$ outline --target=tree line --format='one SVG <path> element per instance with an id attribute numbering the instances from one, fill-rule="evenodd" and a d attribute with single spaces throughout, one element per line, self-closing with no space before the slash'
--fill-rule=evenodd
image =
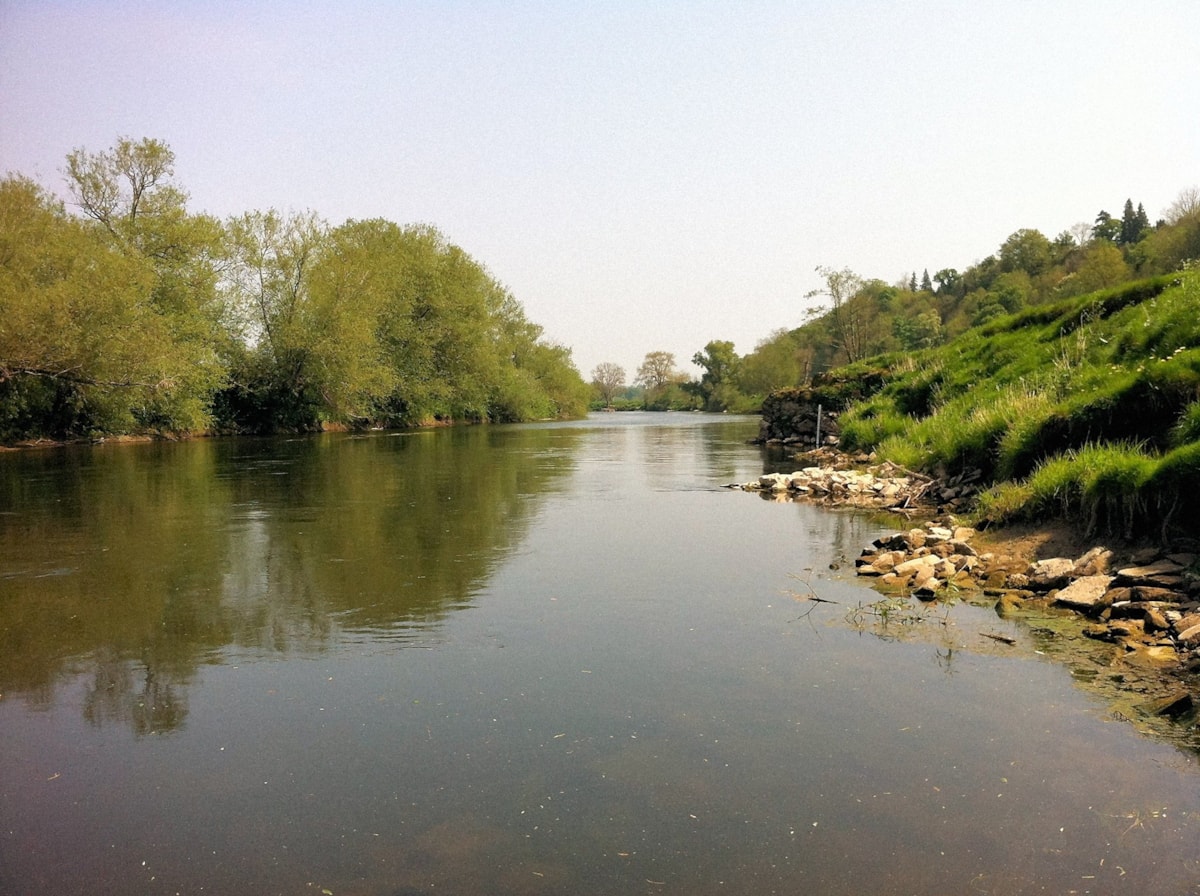
<path id="1" fill-rule="evenodd" d="M 935 347 L 989 321 L 1030 306 L 1081 295 L 1178 270 L 1200 258 L 1200 188 L 1185 189 L 1153 225 L 1142 204 L 1127 198 L 1120 217 L 1101 209 L 1092 223 L 1080 222 L 1052 239 L 1035 229 L 1019 229 L 1004 240 L 996 252 L 962 271 L 951 268 L 907 274 L 892 283 L 864 278 L 849 269 L 817 268 L 823 284 L 804 298 L 817 301 L 800 327 L 776 330 L 744 356 L 737 355 L 731 342 L 713 339 L 691 359 L 703 372 L 698 380 L 676 371 L 672 355 L 666 375 L 659 375 L 663 352 L 648 353 L 630 388 L 624 385 L 625 373 L 616 365 L 601 365 L 592 372 L 593 406 L 756 411 L 766 395 L 778 389 L 806 385 L 823 372 L 879 354 Z"/>
<path id="2" fill-rule="evenodd" d="M 383 219 L 351 220 L 334 227 L 313 212 L 252 211 L 223 221 L 187 210 L 187 195 L 174 179 L 174 153 L 160 140 L 122 138 L 106 151 L 69 153 L 64 171 L 75 214 L 42 185 L 13 173 L 0 180 L 0 440 L 61 439 L 124 433 L 311 431 L 330 426 L 403 426 L 443 420 L 516 421 L 581 415 L 590 393 L 565 347 L 547 339 L 515 298 L 476 261 L 429 225 L 400 225 Z"/>

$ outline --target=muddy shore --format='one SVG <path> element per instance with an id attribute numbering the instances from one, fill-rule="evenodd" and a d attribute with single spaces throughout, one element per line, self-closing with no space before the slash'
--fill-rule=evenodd
<path id="1" fill-rule="evenodd" d="M 825 448 L 795 456 L 796 472 L 765 474 L 756 481 L 730 486 L 758 493 L 767 500 L 813 502 L 834 508 L 855 508 L 879 513 L 896 530 L 865 546 L 855 562 L 855 573 L 888 600 L 900 597 L 922 606 L 962 600 L 992 606 L 1000 617 L 1025 623 L 1054 658 L 1069 666 L 1078 685 L 1106 699 L 1111 716 L 1197 752 L 1200 744 L 1200 543 L 1183 537 L 1167 544 L 1090 539 L 1081 531 L 1059 523 L 1035 527 L 976 528 L 966 524 L 978 478 L 968 473 L 945 482 L 863 456 L 853 457 Z"/>

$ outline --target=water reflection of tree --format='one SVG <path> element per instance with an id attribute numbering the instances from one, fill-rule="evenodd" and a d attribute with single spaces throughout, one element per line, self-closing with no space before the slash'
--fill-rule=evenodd
<path id="1" fill-rule="evenodd" d="M 88 722 L 99 727 L 110 722 L 128 723 L 137 736 L 165 733 L 180 727 L 187 715 L 186 690 L 167 675 L 156 672 L 152 665 L 145 663 L 132 663 L 109 650 L 101 650 L 92 659 L 92 677 L 84 696 L 83 715 Z"/>
<path id="2" fill-rule="evenodd" d="M 575 465 L 572 447 L 583 433 L 569 429 L 477 428 L 402 435 L 330 436 L 290 440 L 204 441 L 16 454 L 0 458 L 0 539 L 6 545 L 0 573 L 0 692 L 46 706 L 65 682 L 85 678 L 84 716 L 97 725 L 121 720 L 139 734 L 172 730 L 187 716 L 187 690 L 198 668 L 232 646 L 261 653 L 320 650 L 344 628 L 368 633 L 428 629 L 456 608 L 467 606 L 501 560 L 521 541 L 542 496 Z"/>

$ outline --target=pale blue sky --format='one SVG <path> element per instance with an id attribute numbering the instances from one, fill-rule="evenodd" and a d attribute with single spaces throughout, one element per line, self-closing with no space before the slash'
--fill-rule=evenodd
<path id="1" fill-rule="evenodd" d="M 671 350 L 682 366 L 711 339 L 730 339 L 744 355 L 774 329 L 799 325 L 820 264 L 894 282 L 912 270 L 970 266 L 1023 226 L 1054 236 L 1103 208 L 1117 215 L 1128 196 L 1156 219 L 1182 189 L 1200 184 L 1200 8 L 1195 0 L 995 2 L 638 2 L 73 2 L 0 0 L 0 171 L 19 171 L 61 191 L 63 158 L 72 148 L 104 149 L 120 136 L 161 138 L 173 148 L 192 209 L 224 216 L 254 209 L 313 209 L 332 222 L 371 217 L 435 224 L 507 285 L 548 335 L 570 346 L 584 376 L 600 361 L 619 362 L 631 377 L 647 351 Z"/>

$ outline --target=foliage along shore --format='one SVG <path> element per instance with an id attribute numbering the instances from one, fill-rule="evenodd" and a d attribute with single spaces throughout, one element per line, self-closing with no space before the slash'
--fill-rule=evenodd
<path id="1" fill-rule="evenodd" d="M 874 453 L 881 460 L 940 479 L 970 474 L 980 487 L 970 513 L 977 522 L 1000 524 L 1062 518 L 1086 533 L 1168 541 L 1173 534 L 1191 534 L 1200 524 L 1200 270 L 1190 267 L 1180 272 L 1035 306 L 988 322 L 941 346 L 910 353 L 885 354 L 837 369 L 807 388 L 776 394 L 776 401 L 823 406 L 836 412 L 838 444 L 849 453 Z"/>
<path id="2" fill-rule="evenodd" d="M 547 340 L 516 299 L 477 262 L 429 225 L 398 225 L 384 219 L 352 220 L 333 227 L 313 212 L 252 211 L 222 221 L 187 209 L 187 195 L 174 178 L 174 153 L 160 141 L 120 139 L 107 151 L 70 153 L 64 172 L 77 215 L 32 179 L 11 173 L 0 180 L 0 443 L 104 438 L 123 435 L 296 431 L 377 426 L 400 427 L 444 421 L 511 421 L 582 416 L 591 392 L 571 362 L 569 349 Z"/>

